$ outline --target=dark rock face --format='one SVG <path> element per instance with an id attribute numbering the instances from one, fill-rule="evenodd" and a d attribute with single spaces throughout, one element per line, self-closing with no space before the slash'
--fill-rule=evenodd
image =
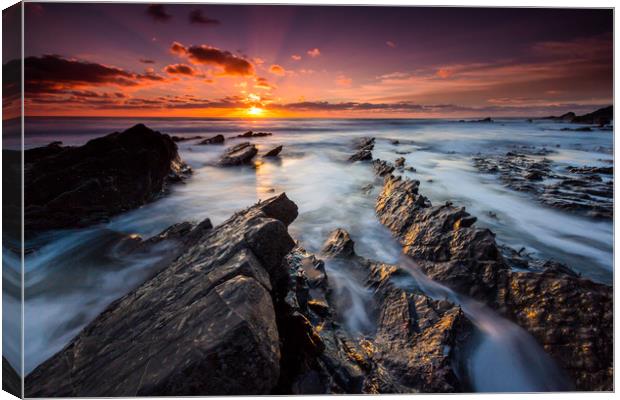
<path id="1" fill-rule="evenodd" d="M 324 245 L 322 251 L 325 256 L 333 258 L 340 257 L 350 257 L 354 255 L 354 243 L 349 234 L 346 230 L 339 228 L 330 233 L 330 235 Z"/>
<path id="2" fill-rule="evenodd" d="M 357 152 L 348 158 L 350 162 L 361 161 L 365 161 L 372 160 L 372 151 L 374 148 L 375 138 L 364 137 L 357 140 L 354 145 L 354 148 Z"/>
<path id="3" fill-rule="evenodd" d="M 610 123 L 613 119 L 613 106 L 608 106 L 586 114 L 578 116 L 573 112 L 569 112 L 558 117 L 552 116 L 543 119 L 547 119 L 577 123 L 596 125 L 606 125 Z"/>
<path id="4" fill-rule="evenodd" d="M 286 275 L 281 267 L 284 256 L 295 246 L 285 226 L 297 216 L 297 207 L 283 193 L 238 213 L 218 227 L 208 229 L 209 223 L 201 224 L 189 231 L 180 225 L 167 232 L 193 238 L 183 244 L 181 255 L 159 273 L 129 294 L 114 302 L 66 347 L 27 376 L 25 385 L 26 397 L 146 396 L 235 395 L 267 394 L 275 387 L 280 376 L 281 353 L 273 299 L 278 285 Z"/>
<path id="5" fill-rule="evenodd" d="M 613 217 L 613 183 L 612 176 L 604 180 L 598 174 L 608 175 L 613 174 L 613 167 L 570 167 L 566 169 L 569 173 L 554 172 L 552 162 L 548 159 L 539 156 L 548 154 L 549 150 L 543 148 L 542 150 L 532 151 L 509 152 L 504 155 L 478 157 L 474 157 L 474 165 L 480 172 L 498 174 L 500 181 L 513 190 L 522 191 L 531 193 L 541 202 L 552 207 L 574 212 L 582 213 L 592 217 L 609 219 Z"/>
<path id="6" fill-rule="evenodd" d="M 384 187 L 377 201 L 376 210 L 380 220 L 387 226 L 403 245 L 404 252 L 415 260 L 426 275 L 438 282 L 483 301 L 531 333 L 564 370 L 570 374 L 578 390 L 613 390 L 611 349 L 613 343 L 612 322 L 612 288 L 583 279 L 566 267 L 547 262 L 541 272 L 530 267 L 523 259 L 520 267 L 532 270 L 525 272 L 512 272 L 490 230 L 475 228 L 475 219 L 463 209 L 449 204 L 434 206 L 418 192 L 419 182 L 389 176 L 385 177 Z"/>
<path id="7" fill-rule="evenodd" d="M 265 157 L 277 157 L 282 150 L 284 146 L 280 145 L 267 152 L 262 156 Z"/>
<path id="8" fill-rule="evenodd" d="M 220 144 L 223 144 L 225 140 L 224 136 L 220 134 L 219 134 L 209 138 L 205 139 L 198 143 L 200 145 Z"/>
<path id="9" fill-rule="evenodd" d="M 603 125 L 609 124 L 613 119 L 613 106 L 607 106 L 609 107 L 602 108 L 590 113 L 580 116 L 575 116 L 571 122 L 576 123 Z"/>
<path id="10" fill-rule="evenodd" d="M 226 150 L 224 154 L 220 159 L 219 164 L 222 166 L 232 166 L 250 163 L 251 159 L 256 155 L 258 151 L 255 145 L 249 143 L 249 142 L 245 142 L 231 147 Z"/>
<path id="11" fill-rule="evenodd" d="M 25 151 L 25 223 L 27 236 L 42 230 L 80 227 L 105 220 L 109 217 L 140 206 L 161 196 L 171 183 L 180 181 L 191 171 L 180 159 L 175 144 L 169 136 L 152 130 L 140 124 L 122 132 L 118 132 L 92 140 L 80 147 L 63 147 L 57 144 Z"/>
<path id="12" fill-rule="evenodd" d="M 22 396 L 22 390 L 21 377 L 15 370 L 5 357 L 2 357 L 2 390 L 3 390 L 19 398 L 23 397 Z"/>
<path id="13" fill-rule="evenodd" d="M 241 138 L 250 138 L 261 137 L 270 136 L 273 134 L 269 132 L 258 132 L 248 131 L 236 137 Z"/>

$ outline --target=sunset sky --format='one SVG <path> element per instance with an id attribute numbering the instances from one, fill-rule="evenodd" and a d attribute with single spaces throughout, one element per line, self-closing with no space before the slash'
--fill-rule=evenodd
<path id="1" fill-rule="evenodd" d="M 569 111 L 584 112 L 613 103 L 612 10 L 591 10 L 496 9 L 270 6 L 70 4 L 27 3 L 25 17 L 26 115 L 122 116 L 311 117 L 410 117 L 541 116 Z M 13 67 L 5 58 L 4 69 Z"/>

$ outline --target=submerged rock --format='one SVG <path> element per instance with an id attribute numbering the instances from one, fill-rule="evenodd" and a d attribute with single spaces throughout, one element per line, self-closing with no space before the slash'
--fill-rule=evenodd
<path id="1" fill-rule="evenodd" d="M 206 139 L 196 144 L 201 145 L 222 144 L 223 144 L 225 140 L 225 139 L 223 135 L 219 134 L 207 139 Z"/>
<path id="2" fill-rule="evenodd" d="M 262 156 L 264 157 L 277 157 L 282 150 L 284 146 L 280 145 L 267 152 Z"/>
<path id="3" fill-rule="evenodd" d="M 79 397 L 227 395 L 269 394 L 279 381 L 281 360 L 280 343 L 273 298 L 286 274 L 281 267 L 284 257 L 295 245 L 287 231 L 287 225 L 297 217 L 297 207 L 285 195 L 281 194 L 238 213 L 218 227 L 198 231 L 191 241 L 185 243 L 180 256 L 155 276 L 130 293 L 114 302 L 61 351 L 42 364 L 26 377 L 25 392 L 27 397 Z M 201 225 L 182 235 L 192 235 Z"/>
<path id="4" fill-rule="evenodd" d="M 48 146 L 25 151 L 25 198 L 25 232 L 27 237 L 43 230 L 81 227 L 106 220 L 113 215 L 138 207 L 155 199 L 164 194 L 171 183 L 180 181 L 192 171 L 180 159 L 176 145 L 168 135 L 151 130 L 139 123 L 132 128 L 88 141 L 85 145 L 76 147 Z"/>
<path id="5" fill-rule="evenodd" d="M 492 232 L 475 226 L 476 219 L 464 210 L 449 203 L 435 207 L 418 192 L 419 182 L 389 175 L 385 179 L 383 189 L 377 201 L 376 211 L 380 221 L 388 227 L 403 246 L 404 252 L 416 262 L 427 276 L 457 291 L 483 301 L 531 333 L 560 366 L 569 373 L 579 390 L 611 390 L 613 386 L 611 347 L 613 343 L 612 322 L 612 287 L 580 278 L 567 268 L 547 264 L 543 271 L 514 272 L 505 260 Z"/>
<path id="6" fill-rule="evenodd" d="M 522 149 L 518 152 L 509 152 L 504 155 L 495 156 L 473 157 L 474 165 L 480 172 L 498 174 L 500 181 L 508 187 L 514 190 L 532 193 L 543 204 L 568 211 L 581 213 L 592 217 L 609 219 L 613 217 L 613 180 L 604 181 L 596 174 L 613 174 L 613 167 L 569 167 L 565 168 L 570 174 L 563 173 L 554 167 L 550 159 L 539 157 L 550 153 L 548 149 L 544 148 L 539 150 L 533 149 Z M 579 174 L 578 178 L 571 174 Z"/>
<path id="7" fill-rule="evenodd" d="M 273 134 L 269 132 L 258 132 L 248 131 L 236 137 L 241 138 L 250 138 L 261 137 L 270 136 Z"/>
<path id="8" fill-rule="evenodd" d="M 227 149 L 223 155 L 220 159 L 219 164 L 222 166 L 232 166 L 250 163 L 251 159 L 257 154 L 258 150 L 255 145 L 251 144 L 248 142 L 243 142 Z"/>

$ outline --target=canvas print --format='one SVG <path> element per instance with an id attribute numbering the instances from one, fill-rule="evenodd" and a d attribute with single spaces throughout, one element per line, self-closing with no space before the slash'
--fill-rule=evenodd
<path id="1" fill-rule="evenodd" d="M 489 8 L 208 4 L 25 2 L 3 10 L 3 389 L 22 397 L 90 397 L 518 392 L 613 391 L 613 10 L 580 8 Z"/>

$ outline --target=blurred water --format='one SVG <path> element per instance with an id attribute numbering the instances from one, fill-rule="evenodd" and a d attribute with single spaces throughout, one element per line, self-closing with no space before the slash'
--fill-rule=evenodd
<path id="1" fill-rule="evenodd" d="M 226 146 L 198 146 L 190 142 L 179 143 L 181 157 L 194 168 L 194 175 L 184 184 L 175 185 L 171 194 L 155 202 L 114 218 L 109 223 L 80 230 L 53 232 L 37 239 L 38 250 L 26 256 L 25 355 L 26 373 L 60 349 L 110 302 L 135 287 L 150 274 L 158 254 L 138 260 L 119 257 L 109 250 L 129 234 L 151 237 L 173 223 L 190 220 L 197 222 L 209 217 L 215 225 L 221 223 L 238 210 L 283 191 L 299 206 L 299 216 L 288 231 L 310 252 L 317 252 L 332 229 L 342 226 L 355 238 L 362 256 L 390 263 L 399 261 L 400 247 L 375 217 L 374 206 L 378 185 L 369 192 L 363 187 L 377 181 L 368 164 L 346 162 L 354 137 L 377 136 L 374 156 L 391 161 L 401 156 L 394 151 L 412 150 L 405 157 L 418 173 L 405 173 L 422 181 L 421 191 L 434 202 L 449 200 L 464 206 L 497 234 L 498 241 L 532 252 L 542 257 L 562 260 L 592 279 L 610 283 L 612 278 L 612 222 L 601 222 L 546 208 L 527 195 L 506 189 L 493 177 L 478 174 L 471 166 L 471 156 L 479 152 L 494 154 L 515 145 L 545 145 L 558 151 L 551 156 L 559 163 L 577 165 L 598 165 L 611 158 L 613 134 L 609 132 L 560 132 L 557 124 L 508 120 L 493 124 L 459 123 L 452 121 L 418 120 L 226 120 L 170 119 L 141 120 L 109 119 L 34 118 L 26 121 L 26 147 L 34 147 L 59 139 L 68 145 L 79 145 L 92 138 L 142 122 L 155 129 L 174 135 L 213 135 L 221 133 L 228 137 L 226 147 L 242 140 L 229 138 L 250 129 L 273 132 L 274 136 L 252 139 L 261 154 L 279 144 L 284 144 L 280 159 L 267 160 L 257 167 L 218 168 L 212 165 Z M 348 276 L 327 270 L 344 294 L 364 300 L 364 294 Z M 350 324 L 361 331 L 369 329 L 361 313 Z M 389 142 L 397 138 L 403 143 L 396 147 Z M 488 217 L 489 210 L 498 215 L 497 219 Z"/>

